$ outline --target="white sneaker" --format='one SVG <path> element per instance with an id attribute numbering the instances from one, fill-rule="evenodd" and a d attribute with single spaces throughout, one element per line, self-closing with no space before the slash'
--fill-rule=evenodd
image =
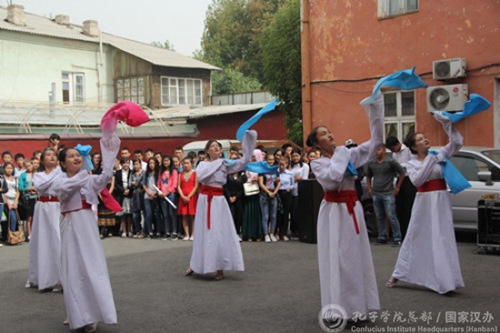
<path id="1" fill-rule="evenodd" d="M 28 280 L 25 285 L 25 288 L 31 288 L 31 284 L 29 280 Z"/>
<path id="2" fill-rule="evenodd" d="M 0 243 L 0 247 L 3 247 L 3 245 L 4 244 Z"/>
<path id="3" fill-rule="evenodd" d="M 183 241 L 189 241 L 190 240 L 188 236 L 185 236 L 183 239 Z"/>
<path id="4" fill-rule="evenodd" d="M 283 241 L 289 241 L 289 239 L 285 234 L 283 237 Z"/>
<path id="5" fill-rule="evenodd" d="M 274 234 L 272 234 L 271 233 L 270 238 L 272 242 L 277 242 L 277 239 Z"/>
<path id="6" fill-rule="evenodd" d="M 194 239 L 192 235 L 189 239 L 191 241 L 195 240 Z"/>
<path id="7" fill-rule="evenodd" d="M 242 242 L 242 240 L 241 236 L 238 235 L 238 238 L 239 242 Z"/>
<path id="8" fill-rule="evenodd" d="M 269 243 L 270 241 L 271 243 L 271 240 L 268 234 L 266 234 L 265 237 L 265 242 Z"/>

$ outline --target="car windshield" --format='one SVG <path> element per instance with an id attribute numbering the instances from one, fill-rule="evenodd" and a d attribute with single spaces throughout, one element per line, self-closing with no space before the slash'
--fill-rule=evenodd
<path id="1" fill-rule="evenodd" d="M 500 150 L 489 150 L 481 152 L 489 158 L 500 164 Z"/>

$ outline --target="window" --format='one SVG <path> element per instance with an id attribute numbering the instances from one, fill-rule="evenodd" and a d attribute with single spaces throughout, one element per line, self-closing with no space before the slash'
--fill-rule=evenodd
<path id="1" fill-rule="evenodd" d="M 397 137 L 400 142 L 403 142 L 409 134 L 415 132 L 415 96 L 414 91 L 397 91 L 397 92 L 384 93 L 384 113 L 385 137 L 393 136 Z"/>
<path id="2" fill-rule="evenodd" d="M 392 17 L 409 13 L 418 12 L 419 8 L 419 0 L 378 0 L 378 18 L 385 18 Z"/>
<path id="3" fill-rule="evenodd" d="M 145 105 L 145 83 L 147 78 L 143 77 L 134 77 L 136 78 L 119 79 L 116 81 L 117 97 L 117 101 L 129 100 L 137 104 L 141 105 Z"/>
<path id="4" fill-rule="evenodd" d="M 478 174 L 479 171 L 489 171 L 488 165 L 480 160 L 471 157 L 461 156 L 453 156 L 450 160 L 465 178 L 469 181 L 479 181 Z"/>
<path id="5" fill-rule="evenodd" d="M 161 97 L 162 105 L 168 106 L 175 105 L 202 105 L 202 98 L 201 79 L 174 78 L 170 77 L 161 77 L 161 89 L 162 95 Z"/>
<path id="6" fill-rule="evenodd" d="M 85 102 L 85 75 L 82 73 L 62 72 L 62 99 L 63 103 L 77 103 L 81 104 Z"/>

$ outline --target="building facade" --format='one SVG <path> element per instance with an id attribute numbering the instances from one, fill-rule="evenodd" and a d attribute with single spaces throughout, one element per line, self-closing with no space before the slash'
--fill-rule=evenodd
<path id="1" fill-rule="evenodd" d="M 384 93 L 385 136 L 397 136 L 401 141 L 412 131 L 424 132 L 434 146 L 447 144 L 447 136 L 430 114 L 432 110 L 460 111 L 471 93 L 477 93 L 492 102 L 492 107 L 487 111 L 459 122 L 455 126 L 464 135 L 464 145 L 500 147 L 500 43 L 500 2 L 492 0 L 479 1 L 457 0 L 429 1 L 409 0 L 330 1 L 317 0 L 302 0 L 303 113 L 305 137 L 316 125 L 325 124 L 333 131 L 339 144 L 350 138 L 361 143 L 369 138 L 368 119 L 359 103 L 365 97 L 370 95 L 373 87 L 379 78 L 401 70 L 416 66 L 416 71 L 430 87 L 413 91 L 392 91 Z"/>

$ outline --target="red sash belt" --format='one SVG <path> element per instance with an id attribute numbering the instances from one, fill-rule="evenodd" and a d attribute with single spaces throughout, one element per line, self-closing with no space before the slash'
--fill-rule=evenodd
<path id="1" fill-rule="evenodd" d="M 38 201 L 45 202 L 59 202 L 58 197 L 54 196 L 40 196 L 38 199 Z"/>
<path id="2" fill-rule="evenodd" d="M 92 205 L 83 200 L 82 201 L 82 208 L 69 211 L 61 212 L 61 213 L 64 217 L 67 213 L 80 210 L 83 209 L 91 209 L 92 207 Z"/>
<path id="3" fill-rule="evenodd" d="M 204 185 L 200 185 L 200 193 L 203 194 L 207 195 L 207 228 L 210 229 L 211 223 L 211 203 L 213 196 L 222 196 L 224 195 L 223 188 L 216 187 Z"/>
<path id="4" fill-rule="evenodd" d="M 357 234 L 361 233 L 360 232 L 359 227 L 354 210 L 354 207 L 358 199 L 356 191 L 352 190 L 345 190 L 340 192 L 334 191 L 324 191 L 324 200 L 328 202 L 346 203 L 348 212 L 352 215 L 355 228 Z"/>
<path id="5" fill-rule="evenodd" d="M 442 190 L 446 190 L 448 188 L 444 179 L 432 179 L 417 188 L 418 192 L 425 192 Z"/>

